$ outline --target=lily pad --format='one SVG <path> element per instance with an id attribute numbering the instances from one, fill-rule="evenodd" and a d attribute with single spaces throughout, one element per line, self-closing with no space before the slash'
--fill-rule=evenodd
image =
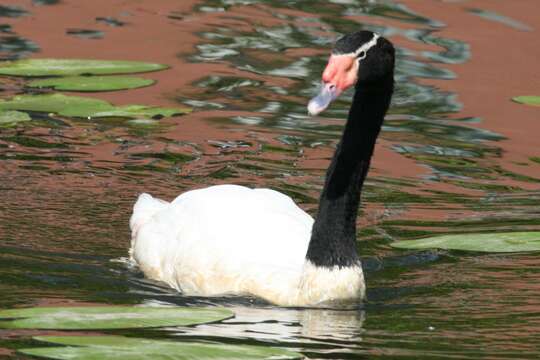
<path id="1" fill-rule="evenodd" d="M 18 111 L 12 111 L 14 110 L 10 111 L 4 111 L 0 112 L 0 127 L 8 127 L 16 125 L 17 123 L 29 121 L 31 120 L 30 116 L 26 113 Z"/>
<path id="2" fill-rule="evenodd" d="M 98 111 L 115 108 L 111 104 L 105 101 L 88 97 L 68 96 L 60 94 L 44 94 L 40 95 L 22 95 L 16 96 L 8 100 L 0 100 L 0 110 L 23 110 L 41 112 L 57 113 L 67 108 L 78 108 L 91 109 L 94 111 Z"/>
<path id="3" fill-rule="evenodd" d="M 131 338 L 119 336 L 37 336 L 35 340 L 64 345 L 70 345 L 66 347 L 51 347 L 22 349 L 18 352 L 28 355 L 44 357 L 52 359 L 78 359 L 82 360 L 99 359 L 176 359 L 180 360 L 189 359 L 297 359 L 303 356 L 298 353 L 282 349 L 265 346 L 220 344 L 216 343 L 155 340 L 139 338 Z"/>
<path id="4" fill-rule="evenodd" d="M 513 101 L 524 104 L 536 106 L 540 106 L 540 96 L 517 96 L 512 99 Z"/>
<path id="5" fill-rule="evenodd" d="M 89 117 L 93 118 L 106 117 L 124 117 L 128 118 L 145 117 L 153 118 L 157 116 L 166 117 L 185 114 L 191 112 L 191 109 L 187 108 L 169 108 L 151 107 L 139 105 L 128 105 L 124 106 L 113 107 L 106 109 L 94 109 L 86 107 L 75 106 L 67 108 L 60 112 L 59 115 L 71 117 Z"/>
<path id="6" fill-rule="evenodd" d="M 30 82 L 27 86 L 40 88 L 49 87 L 57 90 L 89 92 L 108 91 L 131 89 L 149 86 L 156 82 L 153 80 L 136 77 L 122 76 L 76 76 L 74 77 L 50 78 L 51 79 L 35 80 Z"/>
<path id="7" fill-rule="evenodd" d="M 169 67 L 161 64 L 131 61 L 97 60 L 73 59 L 25 59 L 9 62 L 5 62 L 0 68 L 0 74 L 4 75 L 23 76 L 27 77 L 38 76 L 70 76 L 91 74 L 92 75 L 122 74 L 148 72 L 162 70 Z"/>
<path id="8" fill-rule="evenodd" d="M 140 117 L 155 117 L 160 116 L 164 117 L 189 113 L 192 110 L 188 108 L 167 108 L 153 107 L 138 105 L 115 106 L 103 100 L 88 97 L 70 96 L 57 93 L 53 94 L 25 95 L 16 96 L 8 100 L 0 100 L 0 111 L 5 110 L 21 110 L 54 113 L 68 117 L 81 117 L 88 118 L 111 117 L 137 118 Z"/>
<path id="9" fill-rule="evenodd" d="M 0 321 L 0 328 L 48 329 L 89 330 L 143 328 L 173 326 L 182 326 L 212 322 L 223 320 L 234 316 L 232 311 L 222 308 L 180 308 L 176 307 L 172 308 L 142 307 L 116 306 L 112 307 L 43 307 L 6 310 L 0 311 L 0 318 L 11 319 Z"/>
<path id="10" fill-rule="evenodd" d="M 415 240 L 402 241 L 391 243 L 390 245 L 397 248 L 408 249 L 432 249 L 436 248 L 440 249 L 469 251 L 482 252 L 521 252 L 540 251 L 540 232 L 509 232 L 507 233 L 477 234 L 466 234 L 446 235 L 438 236 Z"/>

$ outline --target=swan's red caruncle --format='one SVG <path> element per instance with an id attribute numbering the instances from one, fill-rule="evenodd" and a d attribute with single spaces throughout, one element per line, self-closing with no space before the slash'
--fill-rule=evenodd
<path id="1" fill-rule="evenodd" d="M 312 115 L 317 115 L 323 111 L 344 91 L 355 84 L 358 78 L 358 73 L 359 61 L 355 56 L 349 55 L 337 55 L 333 54 L 330 57 L 327 65 L 322 75 L 322 86 L 318 95 L 311 100 L 308 106 L 308 112 Z"/>
<path id="2" fill-rule="evenodd" d="M 331 55 L 327 65 L 322 75 L 323 82 L 335 85 L 340 93 L 344 91 L 356 83 L 358 71 L 358 59 L 349 55 Z"/>

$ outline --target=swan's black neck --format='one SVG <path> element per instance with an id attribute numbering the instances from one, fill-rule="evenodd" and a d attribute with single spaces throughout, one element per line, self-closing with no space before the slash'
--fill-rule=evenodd
<path id="1" fill-rule="evenodd" d="M 327 173 L 325 185 L 320 199 L 318 213 L 313 228 L 306 259 L 316 266 L 332 267 L 336 266 L 343 267 L 354 265 L 359 263 L 356 245 L 356 221 L 362 187 L 368 171 L 376 140 L 381 128 L 385 114 L 389 106 L 393 88 L 393 73 L 386 81 L 368 84 L 358 84 L 356 90 L 342 137 L 338 145 Z"/>

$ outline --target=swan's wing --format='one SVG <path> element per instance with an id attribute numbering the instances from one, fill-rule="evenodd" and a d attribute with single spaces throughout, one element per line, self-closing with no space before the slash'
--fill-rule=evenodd
<path id="1" fill-rule="evenodd" d="M 221 185 L 187 192 L 179 196 L 170 204 L 158 211 L 141 227 L 133 246 L 134 257 L 140 265 L 146 264 L 150 267 L 157 267 L 163 272 L 169 273 L 177 271 L 176 266 L 186 266 L 196 269 L 208 269 L 219 268 L 228 271 L 247 271 L 255 273 L 260 269 L 267 271 L 299 271 L 303 264 L 309 241 L 313 219 L 296 205 L 288 196 L 269 189 L 261 189 L 253 190 L 245 187 L 233 185 Z"/>

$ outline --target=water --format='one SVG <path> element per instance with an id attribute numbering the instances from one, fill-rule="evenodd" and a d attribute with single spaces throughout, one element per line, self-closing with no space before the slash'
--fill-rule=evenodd
<path id="1" fill-rule="evenodd" d="M 403 252 L 390 248 L 389 242 L 442 233 L 539 230 L 540 175 L 537 110 L 510 103 L 509 98 L 535 89 L 531 75 L 501 73 L 495 49 L 474 37 L 495 30 L 501 40 L 536 35 L 524 4 L 514 12 L 505 5 L 483 10 L 474 0 L 464 8 L 454 2 L 437 2 L 421 5 L 411 1 L 307 1 L 210 0 L 195 2 L 142 2 L 134 8 L 117 1 L 99 1 L 91 6 L 76 2 L 35 1 L 33 6 L 0 6 L 0 57 L 10 59 L 30 56 L 127 59 L 167 63 L 173 69 L 144 75 L 159 81 L 155 87 L 93 95 L 113 102 L 171 106 L 185 103 L 197 110 L 189 116 L 160 120 L 76 120 L 33 113 L 33 126 L 0 130 L 0 294 L 0 308 L 73 303 L 219 305 L 230 307 L 238 316 L 222 323 L 157 332 L 160 336 L 279 346 L 299 351 L 311 358 L 331 359 L 382 358 L 538 358 L 540 354 L 540 296 L 536 254 L 489 255 L 442 251 Z M 392 39 L 397 47 L 396 93 L 382 132 L 364 194 L 357 245 L 364 261 L 369 297 L 363 308 L 351 310 L 280 309 L 253 298 L 188 298 L 148 280 L 120 260 L 126 256 L 129 240 L 128 219 L 135 196 L 144 190 L 169 200 L 184 190 L 220 183 L 270 187 L 289 194 L 307 211 L 314 213 L 326 166 L 343 125 L 350 94 L 346 94 L 319 118 L 306 115 L 306 102 L 314 92 L 333 41 L 342 33 L 360 29 L 374 30 Z M 0 331 L 0 356 L 15 358 L 13 350 L 28 342 L 29 333 Z M 478 14 L 497 14 L 527 27 L 528 32 L 493 21 L 479 19 Z M 4 81 L 0 96 L 6 97 L 22 91 L 23 80 Z M 70 29 L 91 29 L 104 37 L 69 35 Z M 523 51 L 517 62 L 534 59 L 534 50 Z"/>

